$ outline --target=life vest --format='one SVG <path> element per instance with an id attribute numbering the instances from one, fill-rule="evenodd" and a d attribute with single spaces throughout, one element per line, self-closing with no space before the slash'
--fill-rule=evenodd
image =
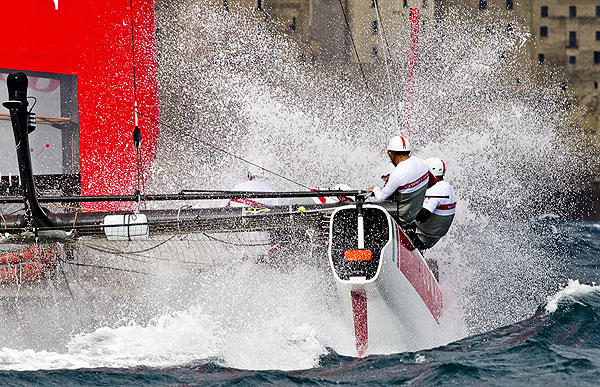
<path id="1" fill-rule="evenodd" d="M 425 246 L 429 248 L 436 244 L 448 231 L 454 219 L 456 208 L 456 197 L 453 188 L 447 181 L 442 180 L 437 182 L 434 186 L 427 190 L 423 207 L 433 214 L 424 222 L 417 222 L 415 231 L 418 237 Z M 429 195 L 435 197 L 427 197 Z M 447 195 L 447 198 L 442 197 Z"/>

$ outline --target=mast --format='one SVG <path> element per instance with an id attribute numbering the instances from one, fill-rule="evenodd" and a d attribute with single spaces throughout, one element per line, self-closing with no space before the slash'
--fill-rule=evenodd
<path id="1" fill-rule="evenodd" d="M 29 226 L 40 227 L 54 226 L 51 213 L 46 213 L 40 206 L 36 196 L 36 192 L 31 160 L 29 140 L 29 132 L 34 130 L 34 126 L 28 127 L 28 120 L 29 112 L 27 111 L 28 103 L 27 99 L 28 79 L 25 73 L 21 72 L 9 74 L 7 82 L 9 101 L 4 102 L 3 106 L 9 110 L 13 129 L 21 183 L 26 211 L 32 218 L 28 220 Z"/>

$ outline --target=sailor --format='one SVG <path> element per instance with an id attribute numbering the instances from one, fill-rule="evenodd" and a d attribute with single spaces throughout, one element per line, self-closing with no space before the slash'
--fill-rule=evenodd
<path id="1" fill-rule="evenodd" d="M 366 192 L 373 192 L 376 202 L 380 202 L 393 197 L 397 202 L 397 219 L 403 227 L 413 222 L 422 207 L 426 190 L 437 182 L 425 161 L 418 157 L 410 155 L 411 151 L 411 147 L 408 139 L 402 136 L 395 136 L 390 141 L 388 145 L 388 154 L 392 163 L 395 167 L 390 174 L 388 182 L 383 188 L 375 187 L 368 188 Z"/>
<path id="2" fill-rule="evenodd" d="M 444 180 L 446 169 L 444 161 L 438 158 L 430 158 L 425 161 L 432 171 L 438 182 L 426 191 L 426 197 L 424 201 L 423 206 L 416 218 L 415 228 L 414 232 L 417 238 L 414 238 L 415 246 L 421 250 L 430 248 L 436 244 L 448 231 L 455 215 L 456 199 L 454 191 L 451 185 Z"/>
<path id="3" fill-rule="evenodd" d="M 265 170 L 262 168 L 252 168 L 248 170 L 247 176 L 248 180 L 240 183 L 233 187 L 231 191 L 262 192 L 272 192 L 276 190 L 266 181 L 265 174 Z M 254 198 L 236 198 L 232 199 L 221 201 L 221 207 L 267 207 L 271 206 L 282 205 L 281 201 L 277 198 L 262 198 L 258 199 Z"/>

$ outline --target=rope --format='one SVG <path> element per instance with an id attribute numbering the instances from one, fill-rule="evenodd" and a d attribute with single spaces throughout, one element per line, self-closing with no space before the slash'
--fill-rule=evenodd
<path id="1" fill-rule="evenodd" d="M 137 149 L 134 145 L 134 153 L 135 173 L 135 191 L 140 191 L 140 175 L 139 170 L 140 172 L 139 165 L 139 154 Z"/>
<path id="2" fill-rule="evenodd" d="M 7 214 L 8 215 L 13 215 L 19 212 L 25 210 L 26 212 L 27 208 L 28 207 L 24 207 L 22 208 L 21 208 L 12 212 Z"/>
<path id="3" fill-rule="evenodd" d="M 130 255 L 137 254 L 153 250 L 170 241 L 176 236 L 172 234 L 172 236 L 161 242 L 151 247 L 145 249 L 134 251 L 129 251 L 129 252 L 118 249 L 113 247 L 115 251 L 121 253 L 119 254 Z M 111 252 L 109 251 L 104 251 L 107 252 Z M 92 248 L 91 246 L 88 247 Z"/>
<path id="4" fill-rule="evenodd" d="M 137 256 L 154 260 L 174 263 L 195 265 L 200 266 L 204 265 L 204 263 L 191 261 L 180 260 L 176 260 L 168 258 L 164 258 L 153 256 L 148 255 L 140 254 L 136 252 L 125 252 L 115 247 L 109 246 L 108 247 L 104 246 L 94 245 L 90 243 L 83 243 L 83 246 L 93 250 L 109 254 L 120 256 L 138 262 L 148 262 L 140 259 L 133 258 L 133 256 Z M 160 244 L 148 249 L 140 251 L 145 251 L 150 250 L 156 248 L 160 246 Z M 170 240 L 176 236 L 173 236 L 168 240 L 161 243 L 162 244 Z"/>
<path id="5" fill-rule="evenodd" d="M 141 149 L 135 146 L 134 147 L 135 163 L 136 177 L 135 188 L 136 192 L 139 192 L 144 193 L 145 191 L 145 185 L 144 180 L 142 175 L 143 175 L 141 163 Z"/>
<path id="6" fill-rule="evenodd" d="M 394 94 L 394 90 L 390 74 L 389 66 L 386 51 L 387 48 L 389 55 L 389 46 L 387 46 L 387 39 L 384 39 L 384 31 L 378 6 L 378 0 L 372 0 L 375 7 L 376 14 L 378 26 L 378 33 L 383 49 L 384 62 L 388 81 L 392 103 L 394 107 L 396 122 L 400 125 L 400 119 L 397 105 L 395 99 Z"/>
<path id="7" fill-rule="evenodd" d="M 139 139 L 141 142 L 141 132 L 138 125 L 138 112 L 137 93 L 136 70 L 135 45 L 134 32 L 133 5 L 133 0 L 130 0 L 130 12 L 131 34 L 132 57 L 133 71 L 134 102 L 134 146 L 136 178 L 135 185 L 136 192 L 145 192 L 144 180 L 142 175 L 140 142 L 136 138 L 136 134 L 139 134 Z M 138 200 L 138 211 L 140 206 L 139 199 Z"/>
<path id="8" fill-rule="evenodd" d="M 81 317 L 81 315 L 78 308 L 77 307 L 77 303 L 76 301 L 69 282 L 66 275 L 63 263 L 65 262 L 61 259 L 59 259 L 60 264 L 59 266 L 64 280 L 69 293 L 75 307 L 75 310 L 78 316 L 81 325 L 83 325 L 83 321 Z"/>
<path id="9" fill-rule="evenodd" d="M 133 6 L 132 1 L 134 0 L 130 0 L 130 13 L 131 31 L 132 51 L 133 73 L 134 98 L 137 107 L 137 97 L 136 76 L 136 71 L 135 50 L 134 34 L 133 15 Z"/>
<path id="10" fill-rule="evenodd" d="M 81 263 L 69 262 L 61 258 L 60 261 L 70 265 L 76 266 L 89 267 L 102 269 L 106 269 L 118 271 L 128 272 L 140 274 L 149 275 L 149 273 L 139 271 L 112 267 L 96 265 L 86 264 Z"/>
<path id="11" fill-rule="evenodd" d="M 255 244 L 249 243 L 239 243 L 231 242 L 219 239 L 210 235 L 206 233 L 203 233 L 204 237 L 205 236 L 209 239 L 220 242 L 224 244 L 236 246 L 254 247 L 263 246 L 269 246 L 272 244 L 270 243 L 259 243 Z"/>
<path id="12" fill-rule="evenodd" d="M 299 186 L 306 189 L 310 190 L 311 188 L 305 185 L 295 181 L 287 177 L 254 163 L 234 154 L 196 136 L 187 132 L 176 131 L 178 133 L 188 137 L 197 141 L 206 146 L 212 148 L 228 155 L 239 160 L 263 170 L 273 175 L 283 179 Z M 175 128 L 173 126 L 169 125 L 147 115 L 140 111 L 138 111 L 139 115 L 167 128 L 175 131 Z"/>
<path id="13" fill-rule="evenodd" d="M 388 52 L 388 56 L 391 58 L 392 57 L 389 43 L 388 43 L 383 24 L 381 22 L 381 17 L 378 6 L 378 1 L 380 0 L 373 0 L 375 5 L 375 8 L 377 15 L 379 26 L 381 29 L 385 43 L 385 47 L 386 47 Z"/>
<path id="14" fill-rule="evenodd" d="M 342 3 L 342 0 L 338 0 L 340 6 L 345 20 L 346 25 L 351 41 L 358 63 L 365 85 L 372 102 L 373 106 L 376 106 L 371 92 L 368 83 L 359 55 L 352 33 L 350 25 L 347 16 L 346 12 Z"/>
<path id="15" fill-rule="evenodd" d="M 71 122 L 71 118 L 65 117 L 38 116 L 36 116 L 36 121 L 38 124 L 57 125 L 63 125 L 68 123 Z M 11 119 L 9 114 L 0 114 L 0 120 L 5 120 L 10 121 Z"/>
<path id="16" fill-rule="evenodd" d="M 71 209 L 81 211 L 79 210 L 84 210 L 92 212 L 103 212 L 103 211 L 96 209 L 89 208 L 83 207 L 77 207 L 61 205 L 49 204 L 47 204 L 45 203 L 40 206 L 45 207 L 54 207 L 58 208 Z"/>

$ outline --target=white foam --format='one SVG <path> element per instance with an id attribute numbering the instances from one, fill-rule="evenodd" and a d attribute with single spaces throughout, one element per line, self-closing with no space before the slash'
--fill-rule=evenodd
<path id="1" fill-rule="evenodd" d="M 527 208 L 536 192 L 534 182 L 550 183 L 563 174 L 560 168 L 549 178 L 537 179 L 554 147 L 550 142 L 554 125 L 561 127 L 562 103 L 547 98 L 541 107 L 536 93 L 549 97 L 563 95 L 559 89 L 529 84 L 528 72 L 501 58 L 499 52 L 520 52 L 529 35 L 516 26 L 512 40 L 499 33 L 489 36 L 495 43 L 481 38 L 470 21 L 452 26 L 454 39 L 422 38 L 424 52 L 442 53 L 418 81 L 420 97 L 416 105 L 413 135 L 417 155 L 443 157 L 451 167 L 448 176 L 460 197 L 460 211 L 448 236 L 427 254 L 440 262 L 445 299 L 444 323 L 448 341 L 511 323 L 532 314 L 534 295 L 546 289 L 545 279 L 554 272 L 549 257 L 532 247 L 531 236 L 518 225 L 505 227 L 482 216 L 489 205 L 492 215 L 507 208 Z M 258 27 L 255 18 L 209 11 L 204 3 L 185 11 L 177 22 L 168 19 L 162 26 L 185 27 L 179 36 L 165 34 L 165 39 L 159 75 L 166 91 L 176 79 L 186 105 L 197 108 L 187 126 L 193 134 L 247 158 L 260 157 L 266 167 L 306 184 L 325 187 L 333 182 L 351 182 L 354 187 L 366 187 L 379 181 L 380 172 L 388 162 L 384 149 L 389 137 L 398 132 L 385 97 L 372 107 L 367 94 L 325 73 L 305 71 L 284 53 L 299 51 L 282 39 L 251 33 Z M 230 367 L 253 369 L 296 369 L 313 367 L 328 346 L 340 353 L 354 353 L 354 338 L 333 309 L 336 304 L 327 302 L 327 278 L 308 271 L 290 275 L 278 274 L 243 264 L 226 272 L 210 271 L 197 281 L 186 284 L 200 294 L 197 306 L 180 307 L 181 311 L 161 315 L 148 322 L 135 321 L 119 326 L 104 327 L 72 337 L 64 351 L 3 348 L 0 352 L 0 369 L 18 370 L 182 365 L 215 357 Z M 189 188 L 231 187 L 247 166 L 228 157 L 216 157 L 200 144 L 181 142 L 165 129 L 153 178 L 158 191 L 178 192 L 180 182 L 190 182 Z M 573 282 L 547 302 L 546 309 L 551 313 L 561 297 L 597 287 Z M 492 91 L 505 89 L 497 80 L 507 83 L 519 81 L 519 89 L 507 99 Z M 166 288 L 181 280 L 172 269 L 161 276 Z M 407 56 L 402 52 L 394 53 L 399 61 Z M 397 47 L 406 47 L 400 34 Z M 513 80 L 513 68 L 521 80 Z M 227 257 L 226 250 L 216 252 Z"/>
<path id="2" fill-rule="evenodd" d="M 415 357 L 415 363 L 420 364 L 427 362 L 429 359 L 425 356 L 422 354 L 416 354 Z"/>
<path id="3" fill-rule="evenodd" d="M 562 218 L 558 215 L 553 213 L 547 213 L 545 214 L 539 215 L 537 219 L 540 220 L 559 220 Z"/>
<path id="4" fill-rule="evenodd" d="M 596 286 L 595 284 L 590 285 L 584 284 L 580 284 L 578 280 L 573 280 L 569 279 L 566 287 L 558 292 L 554 295 L 548 298 L 548 301 L 545 308 L 548 313 L 553 313 L 557 310 L 559 302 L 565 298 L 571 298 L 571 297 L 583 295 L 591 293 L 591 292 L 600 291 L 600 286 Z"/>
<path id="5" fill-rule="evenodd" d="M 209 316 L 188 311 L 166 315 L 154 319 L 144 327 L 134 322 L 116 328 L 102 327 L 93 332 L 74 336 L 67 346 L 68 350 L 64 353 L 28 349 L 20 351 L 4 347 L 0 353 L 0 368 L 14 370 L 63 369 L 107 367 L 166 366 L 188 363 L 197 359 L 204 359 L 216 355 L 220 346 L 220 338 L 218 334 L 218 326 Z"/>
<path id="6" fill-rule="evenodd" d="M 145 326 L 132 323 L 116 328 L 104 327 L 90 333 L 75 336 L 68 345 L 68 352 L 35 351 L 31 349 L 19 350 L 4 347 L 0 352 L 0 369 L 23 371 L 45 369 L 67 369 L 109 367 L 114 368 L 124 368 L 140 366 L 163 367 L 183 365 L 198 361 L 217 358 L 230 367 L 248 369 L 301 369 L 315 367 L 320 356 L 327 352 L 322 336 L 318 328 L 308 323 L 299 325 L 288 326 L 285 317 L 278 320 L 266 321 L 260 326 L 243 327 L 236 331 L 220 330 L 218 321 L 207 315 L 197 314 L 187 311 L 159 317 Z"/>
<path id="7" fill-rule="evenodd" d="M 215 360 L 229 367 L 245 369 L 278 369 L 285 370 L 313 368 L 329 347 L 342 351 L 355 342 L 351 332 L 340 328 L 343 323 L 328 298 L 327 287 L 323 272 L 313 268 L 301 268 L 285 273 L 279 273 L 272 268 L 250 263 L 236 265 L 236 272 L 229 267 L 211 277 L 205 276 L 202 284 L 196 289 L 190 288 L 189 296 L 195 295 L 196 299 L 190 301 L 193 305 L 181 311 L 168 313 L 157 317 L 144 324 L 134 321 L 111 327 L 107 326 L 73 336 L 66 346 L 65 352 L 43 350 L 3 348 L 0 352 L 0 370 L 22 370 L 96 368 L 100 367 L 123 368 L 140 366 L 165 367 Z"/>

